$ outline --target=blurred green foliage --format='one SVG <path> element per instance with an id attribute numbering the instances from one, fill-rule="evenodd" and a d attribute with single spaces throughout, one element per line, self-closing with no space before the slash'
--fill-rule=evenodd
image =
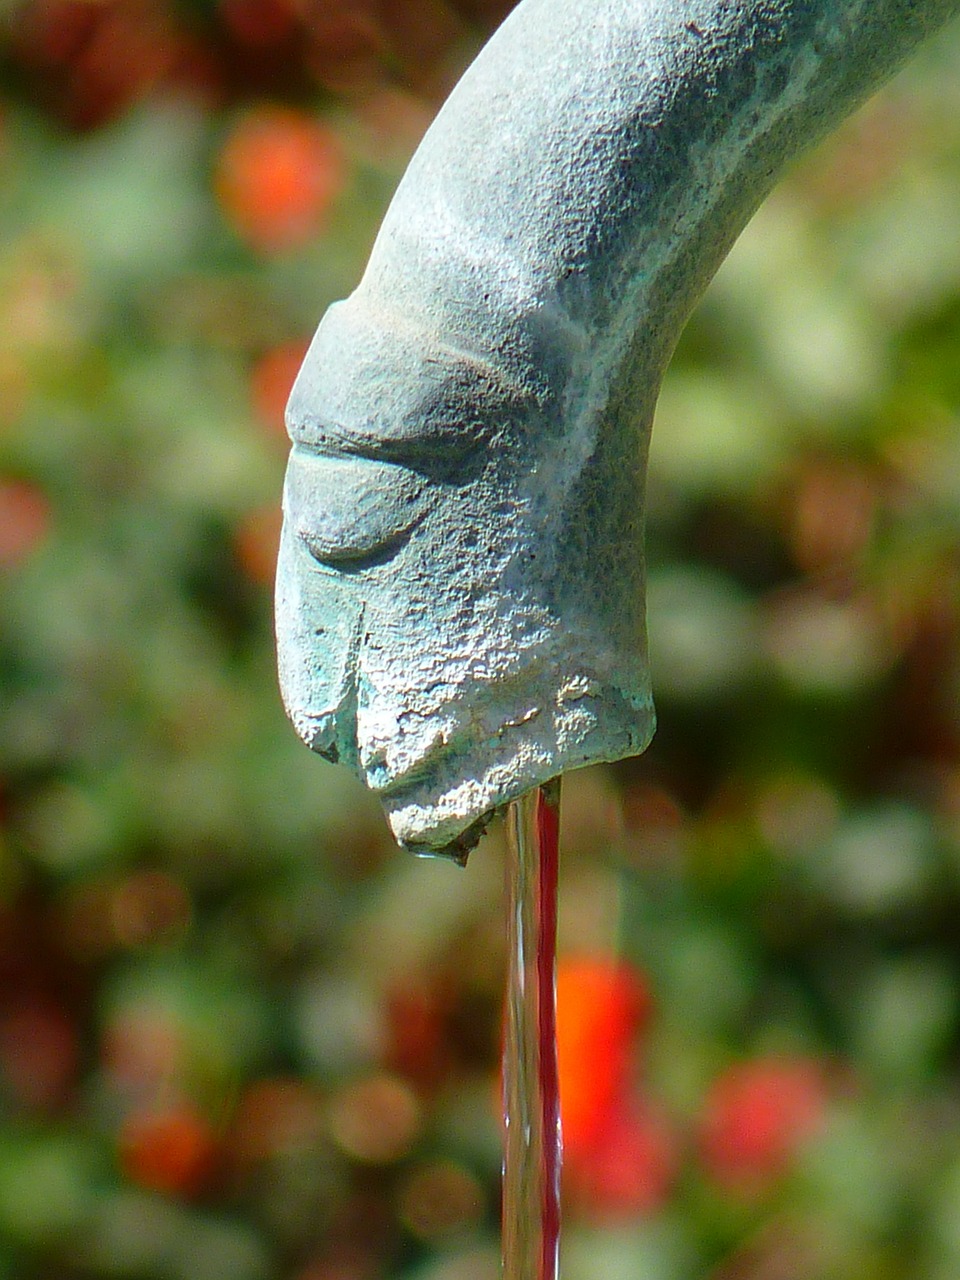
<path id="1" fill-rule="evenodd" d="M 498 1129 L 494 1103 L 502 968 L 499 835 L 488 838 L 464 873 L 395 852 L 376 808 L 353 781 L 303 750 L 281 715 L 272 662 L 270 579 L 285 448 L 279 416 L 296 360 L 326 304 L 350 289 L 403 163 L 455 75 L 507 4 L 344 0 L 311 8 L 285 0 L 28 0 L 0 6 L 0 1240 L 3 1280 L 484 1280 L 497 1274 Z M 953 29 L 786 180 L 738 243 L 684 337 L 658 410 L 649 493 L 650 632 L 661 729 L 645 758 L 567 779 L 561 917 L 563 955 L 626 956 L 648 996 L 646 1016 L 631 1026 L 627 1116 L 570 1186 L 564 1253 L 567 1280 L 953 1280 L 960 1267 L 960 37 Z"/>

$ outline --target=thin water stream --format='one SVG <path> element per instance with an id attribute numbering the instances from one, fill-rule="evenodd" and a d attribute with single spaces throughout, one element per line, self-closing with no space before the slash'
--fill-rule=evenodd
<path id="1" fill-rule="evenodd" d="M 531 791 L 509 806 L 507 820 L 506 894 L 508 961 L 503 1060 L 504 1157 L 502 1215 L 503 1280 L 555 1280 L 558 1266 L 561 1145 L 556 1040 L 556 929 L 560 782 L 556 782 Z"/>

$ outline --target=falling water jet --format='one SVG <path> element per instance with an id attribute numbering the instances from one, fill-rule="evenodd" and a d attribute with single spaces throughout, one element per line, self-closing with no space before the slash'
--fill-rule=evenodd
<path id="1" fill-rule="evenodd" d="M 504 1144 L 502 1199 L 502 1251 L 504 1280 L 556 1280 L 560 1225 L 560 1180 L 561 1144 L 556 1029 L 556 946 L 560 779 L 519 797 L 507 810 L 506 906 L 507 970 L 502 1077 Z"/>

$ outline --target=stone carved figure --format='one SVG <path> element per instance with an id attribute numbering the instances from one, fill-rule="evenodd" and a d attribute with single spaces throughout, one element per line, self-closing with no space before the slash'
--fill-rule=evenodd
<path id="1" fill-rule="evenodd" d="M 660 380 L 685 319 L 733 241 L 788 162 L 857 105 L 932 31 L 960 9 L 960 0 L 590 0 L 523 0 L 467 72 L 427 134 L 393 200 L 358 289 L 324 316 L 291 395 L 286 418 L 293 443 L 286 482 L 277 596 L 279 665 L 284 702 L 299 734 L 317 753 L 351 767 L 380 795 L 397 839 L 416 851 L 466 856 L 492 812 L 521 793 L 573 767 L 642 752 L 655 727 L 644 630 L 643 498 L 646 446 Z"/>

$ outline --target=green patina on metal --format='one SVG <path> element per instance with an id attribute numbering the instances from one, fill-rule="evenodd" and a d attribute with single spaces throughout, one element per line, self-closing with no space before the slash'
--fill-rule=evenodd
<path id="1" fill-rule="evenodd" d="M 493 811 L 525 791 L 573 767 L 640 753 L 653 734 L 654 718 L 645 643 L 643 517 L 646 446 L 660 380 L 686 318 L 730 246 L 786 164 L 853 109 L 941 24 L 960 11 L 960 0 L 591 0 L 524 0 L 468 70 L 424 139 L 395 195 L 357 290 L 323 317 L 287 407 L 293 447 L 287 476 L 277 596 L 279 663 L 284 700 L 297 731 L 314 750 L 350 766 L 380 795 L 397 839 L 417 851 L 465 855 Z"/>

